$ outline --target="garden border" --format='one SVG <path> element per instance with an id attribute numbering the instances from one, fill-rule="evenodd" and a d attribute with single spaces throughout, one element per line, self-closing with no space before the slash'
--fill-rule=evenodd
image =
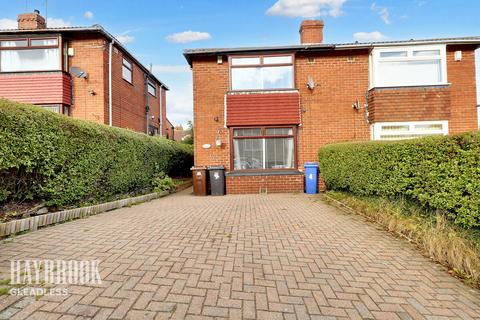
<path id="1" fill-rule="evenodd" d="M 172 192 L 166 191 L 158 193 L 152 193 L 118 200 L 99 204 L 83 207 L 54 212 L 27 218 L 0 223 L 0 238 L 2 238 L 13 235 L 20 232 L 30 231 L 34 231 L 39 228 L 80 218 L 84 218 L 93 215 L 132 205 L 149 201 L 169 195 Z M 189 187 L 194 183 L 190 180 L 180 185 L 178 185 L 173 193 L 181 191 Z"/>

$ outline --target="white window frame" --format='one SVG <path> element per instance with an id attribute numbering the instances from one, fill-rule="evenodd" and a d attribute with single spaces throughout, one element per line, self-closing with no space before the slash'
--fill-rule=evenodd
<path id="1" fill-rule="evenodd" d="M 156 97 L 157 96 L 156 91 L 157 93 L 157 88 L 155 83 L 153 81 L 149 80 L 147 82 L 147 90 L 150 95 L 154 97 Z M 150 89 L 154 90 L 153 91 L 153 93 L 152 93 Z"/>
<path id="2" fill-rule="evenodd" d="M 381 136 L 386 133 L 382 129 L 383 126 L 404 126 L 409 125 L 409 131 L 398 130 L 400 131 L 388 131 L 388 135 L 409 135 L 416 134 L 420 137 L 435 135 L 448 135 L 449 131 L 448 124 L 448 120 L 441 120 L 437 121 L 422 121 L 400 122 L 381 122 L 375 123 L 371 126 L 371 130 L 372 140 L 395 141 L 393 140 L 382 139 Z M 427 133 L 424 131 L 416 130 L 414 125 L 437 125 L 439 124 L 443 125 L 441 130 L 432 130 Z M 406 137 L 405 139 L 412 139 L 417 137 Z M 403 139 L 394 139 L 397 140 L 405 140 Z"/>
<path id="3" fill-rule="evenodd" d="M 133 65 L 131 61 L 125 58 L 122 58 L 122 78 L 126 81 L 131 84 L 133 84 Z M 124 74 L 124 69 L 128 69 L 130 73 L 130 79 L 127 79 Z"/>
<path id="4" fill-rule="evenodd" d="M 392 87 L 392 85 L 379 83 L 379 61 L 417 61 L 438 59 L 438 56 L 413 56 L 413 51 L 434 50 L 440 50 L 441 68 L 441 75 L 442 79 L 440 82 L 428 83 L 418 82 L 400 83 L 393 85 L 394 87 L 415 86 L 442 85 L 448 85 L 446 50 L 446 44 L 441 44 L 439 45 L 426 45 L 404 46 L 376 47 L 372 50 L 370 57 L 370 88 L 381 87 Z M 386 52 L 397 52 L 400 51 L 407 51 L 407 57 L 381 58 L 379 54 Z"/>

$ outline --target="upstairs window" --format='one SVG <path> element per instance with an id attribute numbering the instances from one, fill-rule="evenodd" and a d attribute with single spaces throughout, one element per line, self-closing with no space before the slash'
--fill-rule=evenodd
<path id="1" fill-rule="evenodd" d="M 231 57 L 230 61 L 231 69 L 231 90 L 261 90 L 284 89 L 290 89 L 294 88 L 293 64 L 293 55 L 280 55 L 278 56 L 264 56 L 242 57 Z"/>
<path id="2" fill-rule="evenodd" d="M 29 38 L 25 39 L 8 39 L 0 40 L 0 72 L 17 72 L 40 71 L 52 71 L 61 70 L 61 59 L 59 47 L 59 42 L 58 38 Z"/>
<path id="3" fill-rule="evenodd" d="M 156 88 L 155 83 L 151 82 L 153 81 L 148 80 L 148 85 L 147 83 L 148 89 L 148 93 L 153 96 L 155 97 L 156 95 Z"/>
<path id="4" fill-rule="evenodd" d="M 446 49 L 445 45 L 437 45 L 435 46 L 419 46 L 386 48 L 375 48 L 372 52 L 373 79 L 371 86 L 376 87 L 413 86 L 424 85 L 439 85 L 447 83 L 446 60 Z"/>
<path id="5" fill-rule="evenodd" d="M 256 127 L 252 128 L 233 128 L 233 170 L 293 169 L 295 166 L 295 127 Z"/>
<path id="6" fill-rule="evenodd" d="M 123 79 L 130 83 L 134 82 L 133 81 L 132 76 L 132 63 L 124 58 L 122 60 L 122 75 Z"/>

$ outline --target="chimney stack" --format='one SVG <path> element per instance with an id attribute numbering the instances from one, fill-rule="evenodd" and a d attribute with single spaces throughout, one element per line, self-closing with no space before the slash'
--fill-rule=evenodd
<path id="1" fill-rule="evenodd" d="M 18 25 L 18 29 L 24 30 L 41 29 L 45 29 L 46 27 L 46 23 L 45 18 L 40 15 L 40 11 L 35 9 L 33 13 L 29 13 L 19 14 L 17 18 Z"/>
<path id="2" fill-rule="evenodd" d="M 301 24 L 299 32 L 300 32 L 300 36 L 301 44 L 306 44 L 323 43 L 323 32 L 324 24 L 323 20 L 304 20 Z"/>

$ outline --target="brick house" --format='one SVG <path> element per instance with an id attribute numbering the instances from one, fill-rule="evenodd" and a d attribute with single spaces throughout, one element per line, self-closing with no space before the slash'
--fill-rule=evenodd
<path id="1" fill-rule="evenodd" d="M 0 97 L 26 103 L 40 105 L 50 110 L 77 118 L 129 129 L 140 132 L 166 135 L 166 92 L 169 88 L 159 80 L 144 66 L 119 42 L 115 38 L 99 25 L 84 27 L 47 28 L 45 19 L 36 11 L 18 15 L 18 29 L 0 30 Z"/>
<path id="2" fill-rule="evenodd" d="M 184 54 L 193 71 L 195 143 L 195 166 L 224 165 L 227 173 L 226 180 L 227 193 L 290 192 L 303 191 L 303 166 L 305 162 L 318 161 L 317 151 L 324 144 L 346 141 L 385 140 L 404 139 L 428 135 L 440 135 L 477 130 L 475 63 L 475 49 L 480 45 L 480 37 L 475 37 L 366 43 L 323 44 L 323 22 L 319 20 L 302 21 L 300 29 L 301 45 L 240 48 L 199 49 L 185 50 Z"/>

